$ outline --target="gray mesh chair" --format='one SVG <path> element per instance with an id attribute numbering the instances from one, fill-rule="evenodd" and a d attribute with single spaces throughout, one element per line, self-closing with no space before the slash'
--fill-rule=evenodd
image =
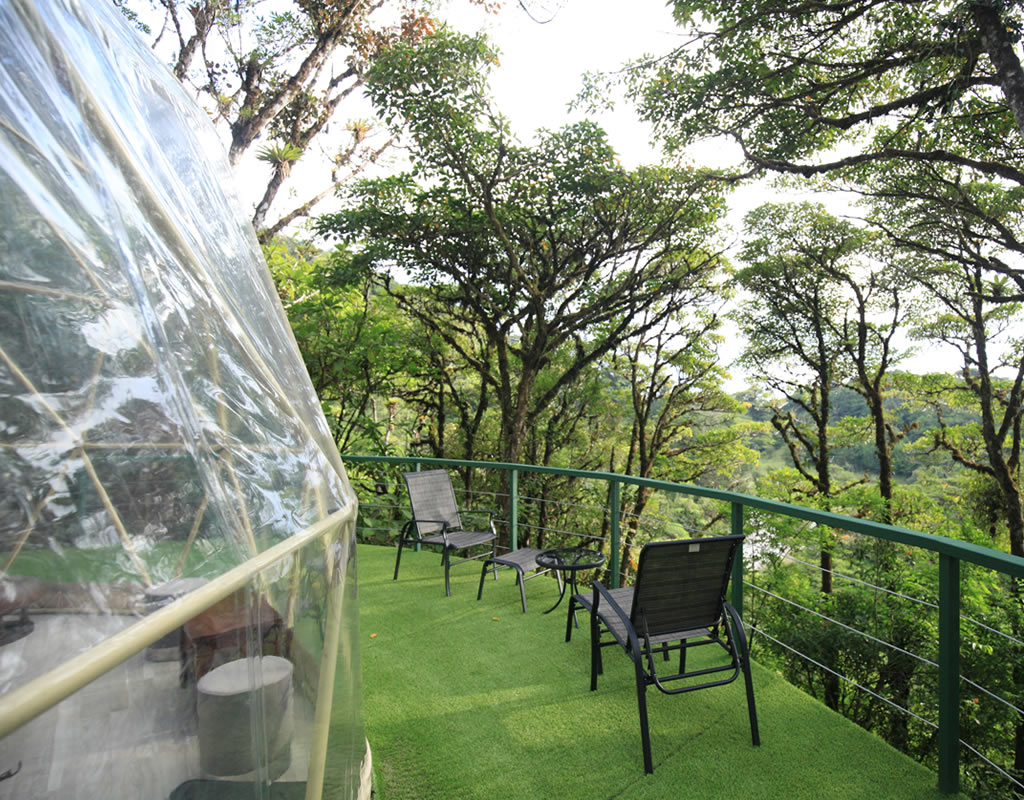
<path id="1" fill-rule="evenodd" d="M 634 663 L 645 773 L 653 773 L 645 689 L 652 684 L 665 694 L 678 694 L 732 683 L 742 672 L 745 683 L 749 721 L 754 745 L 760 744 L 747 641 L 741 619 L 724 597 L 741 536 L 725 536 L 646 544 L 640 553 L 635 584 L 632 588 L 610 591 L 598 582 L 594 582 L 591 609 L 591 691 L 596 690 L 598 676 L 602 671 L 602 648 L 619 644 Z M 724 659 L 688 672 L 685 665 L 688 649 L 713 644 L 724 650 Z M 669 662 L 669 652 L 679 650 L 679 672 L 662 665 L 663 674 L 658 674 L 656 654 Z"/>
<path id="2" fill-rule="evenodd" d="M 394 577 L 397 581 L 403 547 L 411 545 L 424 544 L 441 546 L 446 595 L 450 596 L 450 568 L 456 564 L 494 556 L 497 536 L 493 523 L 494 511 L 459 511 L 450 477 L 445 470 L 430 470 L 417 472 L 404 473 L 413 517 L 403 527 L 399 538 Z M 482 531 L 467 530 L 463 523 L 463 515 L 484 514 L 488 516 L 487 529 Z M 467 551 L 489 544 L 489 549 L 453 562 L 451 552 Z"/>

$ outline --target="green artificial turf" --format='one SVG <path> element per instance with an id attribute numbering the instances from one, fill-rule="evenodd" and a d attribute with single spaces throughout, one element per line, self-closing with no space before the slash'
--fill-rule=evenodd
<path id="1" fill-rule="evenodd" d="M 529 614 L 522 614 L 513 572 L 502 570 L 496 583 L 488 577 L 482 601 L 475 600 L 480 571 L 474 563 L 452 569 L 452 597 L 446 599 L 439 556 L 429 552 L 404 554 L 399 581 L 392 581 L 395 548 L 360 546 L 358 552 L 360 631 L 366 725 L 373 756 L 376 800 L 496 798 L 659 798 L 823 800 L 827 798 L 939 798 L 936 775 L 755 664 L 754 677 L 762 745 L 752 746 L 741 679 L 727 686 L 675 696 L 647 690 L 655 773 L 644 776 L 632 665 L 620 650 L 608 648 L 597 692 L 589 692 L 589 633 L 584 617 L 570 644 L 564 643 L 565 605 L 549 615 L 541 613 L 557 599 L 556 583 L 546 576 L 526 583 Z"/>

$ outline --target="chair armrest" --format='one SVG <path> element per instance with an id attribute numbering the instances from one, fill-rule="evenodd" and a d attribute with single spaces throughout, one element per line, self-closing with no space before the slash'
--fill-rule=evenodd
<path id="1" fill-rule="evenodd" d="M 498 511 L 491 509 L 470 509 L 468 510 L 460 510 L 459 512 L 460 525 L 464 531 L 467 527 L 463 520 L 464 515 L 488 515 L 488 525 L 494 533 L 494 518 Z"/>
<path id="2" fill-rule="evenodd" d="M 748 652 L 749 645 L 743 623 L 739 614 L 733 606 L 727 600 L 723 604 L 727 616 L 732 624 L 731 626 L 735 631 L 741 646 L 741 652 Z"/>
<path id="3" fill-rule="evenodd" d="M 460 510 L 459 513 L 460 517 L 464 515 L 486 514 L 491 518 L 497 515 L 497 511 L 493 509 L 469 509 L 465 510 Z"/>
<path id="4" fill-rule="evenodd" d="M 619 644 L 630 653 L 632 658 L 639 658 L 641 654 L 638 637 L 628 615 L 616 601 L 600 581 L 594 580 L 593 585 L 593 602 L 591 611 L 592 615 L 598 615 L 600 602 L 602 597 L 612 613 L 616 614 L 624 626 L 628 636 L 628 642 L 623 640 L 609 625 L 609 631 Z"/>

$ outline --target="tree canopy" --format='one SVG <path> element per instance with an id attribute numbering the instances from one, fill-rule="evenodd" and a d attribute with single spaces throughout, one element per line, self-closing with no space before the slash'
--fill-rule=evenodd
<path id="1" fill-rule="evenodd" d="M 361 259 L 370 268 L 409 276 L 426 290 L 406 288 L 390 278 L 384 283 L 401 306 L 455 349 L 494 390 L 502 411 L 502 458 L 517 461 L 526 429 L 568 384 L 618 344 L 691 307 L 715 301 L 719 260 L 714 246 L 715 224 L 723 209 L 722 185 L 688 169 L 649 167 L 628 171 L 620 166 L 602 131 L 587 121 L 540 133 L 533 145 L 519 145 L 486 93 L 486 74 L 497 57 L 483 40 L 442 30 L 419 46 L 397 45 L 371 71 L 368 91 L 390 125 L 408 126 L 415 171 L 391 178 L 363 181 L 353 191 L 354 206 L 321 221 L 321 231 L 362 241 Z M 560 351 L 559 375 L 536 393 L 538 377 Z"/>
<path id="2" fill-rule="evenodd" d="M 355 117 L 329 128 L 337 113 L 358 97 L 368 68 L 379 55 L 398 42 L 416 43 L 435 29 L 436 4 L 427 0 L 367 3 L 360 0 L 300 0 L 272 4 L 262 0 L 158 0 L 151 4 L 125 0 L 116 0 L 123 12 L 151 37 L 154 48 L 165 54 L 176 77 L 194 92 L 224 131 L 231 164 L 237 166 L 245 153 L 258 146 L 258 158 L 270 166 L 263 196 L 255 203 L 254 226 L 265 241 L 295 219 L 305 216 L 339 184 L 375 162 L 393 140 L 387 136 L 373 136 L 371 121 Z M 280 210 L 279 193 L 291 175 L 294 164 L 301 159 L 321 158 L 324 168 L 320 185 L 287 210 Z M 501 4 L 490 0 L 467 0 L 495 12 Z"/>
<path id="3" fill-rule="evenodd" d="M 1013 50 L 1021 34 L 1022 10 L 1019 3 L 856 0 L 834 3 L 789 3 L 782 0 L 758 0 L 743 4 L 703 0 L 674 3 L 676 20 L 691 32 L 686 44 L 638 72 L 635 85 L 644 115 L 656 123 L 670 145 L 677 148 L 701 138 L 725 135 L 739 143 L 751 167 L 809 175 L 856 163 L 902 159 L 968 166 L 982 174 L 1021 183 L 1021 135 L 1024 107 L 1024 72 Z"/>

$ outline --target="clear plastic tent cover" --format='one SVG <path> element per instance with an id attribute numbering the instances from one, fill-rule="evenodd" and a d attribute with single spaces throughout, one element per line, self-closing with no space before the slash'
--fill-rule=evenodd
<path id="1" fill-rule="evenodd" d="M 241 586 L 0 740 L 0 798 L 246 796 L 308 796 L 348 797 L 365 792 L 352 525 L 356 502 L 248 222 L 239 205 L 222 147 L 209 121 L 109 1 L 6 0 L 0 4 L 0 608 L 0 725 L 17 693 L 34 692 L 41 677 L 86 652 L 116 652 L 114 635 L 201 595 L 254 557 L 326 520 L 326 533 L 254 574 Z"/>

